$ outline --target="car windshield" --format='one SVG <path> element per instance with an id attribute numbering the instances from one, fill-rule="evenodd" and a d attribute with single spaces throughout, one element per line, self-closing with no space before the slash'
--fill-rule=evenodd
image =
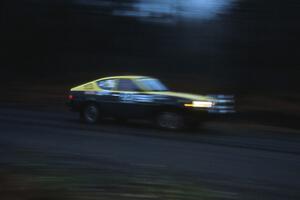
<path id="1" fill-rule="evenodd" d="M 143 78 L 141 79 L 137 79 L 138 84 L 145 90 L 148 91 L 168 91 L 168 88 L 162 83 L 158 80 L 157 79 Z"/>

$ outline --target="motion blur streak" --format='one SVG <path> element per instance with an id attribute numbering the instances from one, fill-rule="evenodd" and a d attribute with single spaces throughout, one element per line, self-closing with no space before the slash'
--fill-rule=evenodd
<path id="1" fill-rule="evenodd" d="M 184 132 L 173 134 L 151 128 L 146 125 L 135 126 L 105 122 L 98 126 L 89 126 L 79 123 L 77 117 L 66 111 L 47 111 L 43 110 L 35 111 L 31 109 L 0 108 L 0 151 L 1 155 L 0 164 L 0 185 L 1 183 L 1 169 L 5 167 L 26 173 L 30 182 L 38 183 L 44 193 L 36 193 L 48 196 L 46 191 L 59 195 L 64 193 L 56 192 L 56 188 L 63 189 L 68 187 L 72 200 L 97 200 L 101 199 L 114 200 L 145 200 L 149 194 L 153 200 L 213 200 L 226 199 L 231 200 L 242 199 L 255 200 L 259 199 L 268 200 L 290 200 L 300 199 L 300 183 L 299 174 L 300 164 L 299 131 L 293 131 L 286 129 L 277 129 L 273 127 L 263 127 L 259 125 L 248 125 L 236 122 L 232 123 L 208 122 L 203 129 L 191 134 Z M 14 191 L 18 192 L 18 187 L 8 185 L 9 192 L 15 195 Z M 1 184 L 0 192 L 0 199 L 7 200 L 1 193 L 3 189 Z M 67 199 L 63 198 L 46 198 L 50 200 Z M 21 180 L 14 185 L 26 184 Z M 54 185 L 51 189 L 42 187 Z M 127 198 L 131 195 L 137 198 Z"/>
<path id="2" fill-rule="evenodd" d="M 159 21 L 163 21 L 167 19 L 173 19 L 177 18 L 184 19 L 197 19 L 195 20 L 204 19 L 210 19 L 216 17 L 220 13 L 225 12 L 229 8 L 233 1 L 233 0 L 174 0 L 139 0 L 132 2 L 123 2 L 118 5 L 112 12 L 113 15 L 121 16 L 134 17 L 139 19 L 143 19 Z M 110 7 L 113 5 L 119 4 L 111 1 L 101 1 L 93 0 L 89 1 L 85 0 L 77 0 L 75 1 L 77 4 L 104 7 Z"/>

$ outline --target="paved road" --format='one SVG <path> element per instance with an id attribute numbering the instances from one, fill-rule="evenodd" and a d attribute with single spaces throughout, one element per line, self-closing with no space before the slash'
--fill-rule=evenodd
<path id="1" fill-rule="evenodd" d="M 130 170 L 133 175 L 142 171 L 154 171 L 168 172 L 192 181 L 198 181 L 210 188 L 229 194 L 226 198 L 239 199 L 300 199 L 300 136 L 298 131 L 264 126 L 221 122 L 213 122 L 205 124 L 197 131 L 192 133 L 175 133 L 160 131 L 146 124 L 115 124 L 109 121 L 102 124 L 92 126 L 79 123 L 75 114 L 59 110 L 45 110 L 18 108 L 0 108 L 0 151 L 1 155 L 0 162 L 1 166 L 24 165 L 28 162 L 38 162 L 43 159 L 51 157 L 51 164 L 76 168 L 84 167 L 91 168 L 103 167 L 104 165 L 121 170 Z"/>

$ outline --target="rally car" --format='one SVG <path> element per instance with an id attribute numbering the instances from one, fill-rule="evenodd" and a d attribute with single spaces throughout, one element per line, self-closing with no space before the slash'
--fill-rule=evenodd
<path id="1" fill-rule="evenodd" d="M 72 110 L 80 113 L 80 116 L 83 121 L 90 124 L 96 123 L 99 119 L 108 117 L 120 120 L 135 119 L 147 119 L 156 123 L 159 127 L 172 130 L 177 130 L 197 125 L 201 121 L 205 120 L 217 113 L 230 113 L 234 112 L 233 101 L 233 97 L 221 95 L 213 96 L 207 96 L 173 92 L 168 89 L 162 82 L 155 78 L 144 76 L 113 76 L 99 79 L 80 85 L 71 89 L 68 98 L 68 104 Z"/>

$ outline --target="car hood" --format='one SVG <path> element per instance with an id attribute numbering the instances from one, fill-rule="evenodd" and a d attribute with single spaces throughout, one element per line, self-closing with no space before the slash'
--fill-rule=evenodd
<path id="1" fill-rule="evenodd" d="M 201 95 L 192 94 L 186 93 L 175 92 L 167 91 L 162 91 L 160 92 L 147 92 L 148 94 L 161 95 L 180 98 L 191 100 L 194 101 L 196 100 L 203 101 L 208 101 L 213 100 L 212 98 L 207 96 Z"/>

